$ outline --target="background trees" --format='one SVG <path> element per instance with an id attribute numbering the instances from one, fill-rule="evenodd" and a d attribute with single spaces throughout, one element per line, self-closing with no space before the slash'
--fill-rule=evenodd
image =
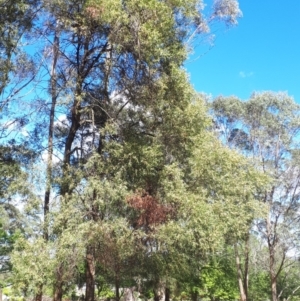
<path id="1" fill-rule="evenodd" d="M 296 236 L 297 228 L 299 199 L 298 192 L 299 179 L 297 152 L 298 154 L 299 107 L 289 96 L 283 93 L 265 92 L 261 93 L 254 93 L 246 103 L 234 98 L 217 98 L 212 105 L 218 130 L 224 140 L 230 147 L 238 149 L 253 161 L 253 165 L 266 174 L 272 179 L 270 187 L 256 196 L 267 208 L 267 213 L 263 219 L 255 220 L 253 230 L 257 232 L 261 241 L 268 248 L 268 270 L 271 283 L 272 300 L 277 300 L 280 293 L 277 291 L 278 279 L 286 267 L 292 264 L 293 258 L 297 263 L 298 249 Z"/>

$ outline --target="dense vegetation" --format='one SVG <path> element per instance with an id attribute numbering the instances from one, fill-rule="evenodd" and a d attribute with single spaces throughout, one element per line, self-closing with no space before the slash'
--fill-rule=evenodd
<path id="1" fill-rule="evenodd" d="M 118 301 L 130 292 L 141 299 L 178 300 L 298 300 L 300 291 L 298 250 L 299 240 L 299 116 L 300 108 L 287 94 L 268 92 L 254 93 L 246 103 L 234 97 L 209 100 L 193 90 L 183 66 L 189 51 L 199 35 L 209 34 L 209 28 L 219 21 L 233 26 L 241 15 L 237 0 L 215 0 L 209 8 L 200 0 L 18 0 L 14 1 L 0 0 L 0 111 L 0 286 L 9 297 L 41 300 L 45 295 L 56 301 L 66 299 L 91 301 L 111 298 Z M 77 290 L 84 290 L 83 297 Z"/>

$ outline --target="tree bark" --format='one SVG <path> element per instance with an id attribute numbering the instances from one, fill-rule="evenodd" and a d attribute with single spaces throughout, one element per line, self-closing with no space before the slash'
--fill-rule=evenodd
<path id="1" fill-rule="evenodd" d="M 62 264 L 60 264 L 56 271 L 56 277 L 54 285 L 53 297 L 53 301 L 62 301 L 63 293 L 63 268 Z"/>
<path id="2" fill-rule="evenodd" d="M 272 301 L 277 301 L 277 284 L 276 277 L 272 277 L 271 275 L 271 287 Z"/>
<path id="3" fill-rule="evenodd" d="M 86 288 L 85 301 L 94 301 L 95 297 L 95 264 L 94 251 L 92 247 L 87 247 L 86 262 Z"/>
<path id="4" fill-rule="evenodd" d="M 53 158 L 53 144 L 54 126 L 55 110 L 57 99 L 57 88 L 56 67 L 59 54 L 59 35 L 56 29 L 54 34 L 53 49 L 53 60 L 51 74 L 51 100 L 52 100 L 51 104 L 49 120 L 48 143 L 48 156 L 47 161 L 46 180 L 46 184 L 44 200 L 44 238 L 47 242 L 49 238 L 48 227 L 48 217 L 50 201 L 50 195 L 52 180 Z"/>
<path id="5" fill-rule="evenodd" d="M 270 259 L 269 257 L 270 263 L 270 271 L 271 289 L 271 295 L 272 301 L 277 301 L 277 276 L 275 270 L 275 265 L 274 250 L 275 249 L 271 248 L 269 250 L 270 254 L 269 252 Z"/>
<path id="6" fill-rule="evenodd" d="M 120 278 L 116 277 L 115 282 L 115 299 L 116 301 L 120 301 L 120 288 L 119 279 Z"/>
<path id="7" fill-rule="evenodd" d="M 243 277 L 240 260 L 237 247 L 237 244 L 234 244 L 235 256 L 236 261 L 236 265 L 238 281 L 239 288 L 240 294 L 240 301 L 247 301 L 247 299 L 244 288 L 243 283 Z"/>
<path id="8" fill-rule="evenodd" d="M 74 103 L 71 112 L 71 124 L 69 132 L 66 139 L 65 146 L 64 154 L 63 167 L 63 177 L 64 179 L 61 188 L 61 195 L 65 196 L 66 195 L 71 192 L 70 191 L 70 179 L 68 175 L 68 168 L 70 164 L 71 157 L 72 151 L 72 145 L 74 141 L 77 132 L 80 127 L 81 111 L 80 113 L 81 107 L 80 108 L 81 98 L 81 90 L 82 89 L 78 88 L 76 90 Z"/>
<path id="9" fill-rule="evenodd" d="M 278 300 L 277 293 L 277 277 L 279 274 L 281 270 L 284 260 L 281 262 L 281 266 L 276 274 L 276 270 L 275 251 L 277 243 L 276 226 L 276 222 L 273 226 L 270 220 L 270 216 L 269 215 L 266 221 L 267 238 L 269 255 L 269 270 L 271 290 L 271 299 L 272 301 L 276 301 Z M 273 188 L 271 195 L 273 196 L 274 192 Z"/>
<path id="10" fill-rule="evenodd" d="M 244 291 L 246 298 L 247 300 L 248 298 L 248 291 L 249 273 L 249 259 L 250 247 L 249 249 L 250 236 L 248 232 L 245 243 L 245 259 L 244 274 L 243 283 Z"/>
<path id="11" fill-rule="evenodd" d="M 34 300 L 37 301 L 42 301 L 43 295 L 42 288 L 43 290 L 43 286 L 42 284 L 39 288 L 39 292 L 37 293 L 36 294 Z"/>
<path id="12" fill-rule="evenodd" d="M 62 301 L 63 291 L 63 285 L 62 281 L 57 279 L 55 284 L 54 291 L 53 301 Z"/>
<path id="13" fill-rule="evenodd" d="M 198 299 L 198 292 L 197 291 L 193 291 L 191 294 L 191 300 L 193 301 L 197 301 Z"/>
<path id="14" fill-rule="evenodd" d="M 166 285 L 165 290 L 165 301 L 170 301 L 170 295 L 171 291 L 170 293 L 170 287 L 169 289 Z"/>

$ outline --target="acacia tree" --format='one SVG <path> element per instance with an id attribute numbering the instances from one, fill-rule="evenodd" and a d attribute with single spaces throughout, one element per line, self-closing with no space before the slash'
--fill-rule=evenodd
<path id="1" fill-rule="evenodd" d="M 234 98 L 217 98 L 212 104 L 215 120 L 223 140 L 228 142 L 230 146 L 240 150 L 253 160 L 253 165 L 272 179 L 270 187 L 256 196 L 267 209 L 267 215 L 262 219 L 256 220 L 254 229 L 258 231 L 260 238 L 268 247 L 268 259 L 267 268 L 270 278 L 271 297 L 273 301 L 278 300 L 277 281 L 287 265 L 290 265 L 293 257 L 297 258 L 298 250 L 298 242 L 297 238 L 298 224 L 297 209 L 299 205 L 299 170 L 297 157 L 299 150 L 298 140 L 299 124 L 299 107 L 289 96 L 284 93 L 262 92 L 264 93 L 254 93 L 246 103 Z"/>

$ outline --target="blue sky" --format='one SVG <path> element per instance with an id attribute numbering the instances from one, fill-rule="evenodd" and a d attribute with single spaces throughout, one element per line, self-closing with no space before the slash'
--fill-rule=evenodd
<path id="1" fill-rule="evenodd" d="M 219 26 L 215 33 L 216 37 L 212 48 L 207 52 L 208 46 L 202 43 L 189 58 L 185 65 L 190 76 L 191 81 L 197 91 L 212 94 L 214 97 L 220 95 L 226 96 L 235 95 L 243 99 L 249 98 L 250 94 L 255 91 L 287 91 L 289 95 L 293 97 L 300 104 L 300 0 L 239 0 L 240 6 L 244 16 L 239 19 L 239 24 L 235 27 L 229 29 Z"/>

